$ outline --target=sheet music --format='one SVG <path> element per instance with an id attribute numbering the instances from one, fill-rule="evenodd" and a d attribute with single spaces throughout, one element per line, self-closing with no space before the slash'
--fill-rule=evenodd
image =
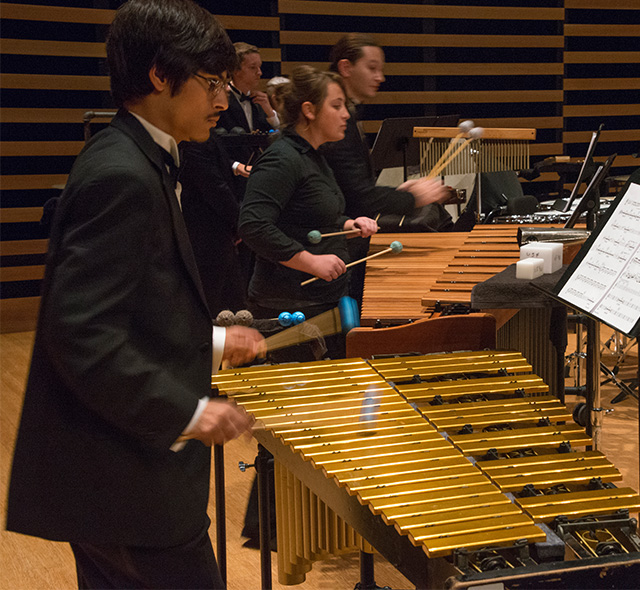
<path id="1" fill-rule="evenodd" d="M 616 329 L 626 333 L 630 332 L 640 318 L 640 184 L 631 184 L 606 224 L 577 268 L 559 292 L 559 296 L 569 303 L 590 313 Z"/>

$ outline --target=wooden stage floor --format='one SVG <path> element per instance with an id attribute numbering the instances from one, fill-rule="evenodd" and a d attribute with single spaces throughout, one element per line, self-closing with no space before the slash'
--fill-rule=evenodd
<path id="1" fill-rule="evenodd" d="M 63 590 L 77 587 L 72 553 L 66 544 L 56 543 L 4 531 L 0 533 L 0 559 L 2 574 L 0 578 L 0 590 Z M 253 462 L 256 449 L 255 441 L 240 439 L 227 445 L 225 455 L 227 482 L 228 590 L 260 590 L 259 552 L 242 546 L 240 533 L 253 473 L 241 473 L 237 466 L 239 461 Z M 9 472 L 33 337 L 33 332 L 0 334 L 1 391 L 0 408 L 0 506 L 4 517 Z M 601 448 L 624 475 L 624 481 L 620 483 L 638 489 L 638 422 L 637 401 L 631 397 L 613 407 L 609 401 L 619 392 L 614 386 L 606 385 L 602 388 L 603 407 L 608 408 L 615 407 L 615 411 L 605 417 Z M 353 588 L 359 579 L 359 557 L 355 554 L 316 563 L 304 583 L 298 586 L 302 590 L 329 590 Z M 396 590 L 412 587 L 410 583 L 390 565 L 377 557 L 376 564 L 376 580 L 379 586 L 387 585 Z M 619 373 L 620 377 L 633 374 L 637 366 L 637 346 Z M 274 555 L 274 589 L 286 588 L 278 584 Z M 211 501 L 210 514 L 214 519 L 214 507 Z M 211 535 L 215 535 L 215 528 L 212 524 Z"/>

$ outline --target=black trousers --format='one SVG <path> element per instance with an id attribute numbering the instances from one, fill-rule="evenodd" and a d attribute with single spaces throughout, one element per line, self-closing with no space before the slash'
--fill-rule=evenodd
<path id="1" fill-rule="evenodd" d="M 207 529 L 206 529 L 186 544 L 168 548 L 148 548 L 113 545 L 95 545 L 84 543 L 71 543 L 76 563 L 79 590 L 116 589 L 211 590 L 224 590 L 225 586 L 221 578 Z"/>

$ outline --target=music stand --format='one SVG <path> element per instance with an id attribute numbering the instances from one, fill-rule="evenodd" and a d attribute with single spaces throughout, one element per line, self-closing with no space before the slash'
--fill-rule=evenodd
<path id="1" fill-rule="evenodd" d="M 602 182 L 607 176 L 617 154 L 614 154 L 607 159 L 605 163 L 598 168 L 587 188 L 571 215 L 563 227 L 568 228 L 573 228 L 583 212 L 587 212 L 587 220 L 586 225 L 588 230 L 594 230 L 596 223 L 596 214 L 598 210 L 600 201 L 600 186 Z"/>
<path id="2" fill-rule="evenodd" d="M 562 277 L 549 294 L 563 303 L 582 312 L 591 322 L 591 334 L 588 333 L 587 346 L 598 359 L 593 365 L 591 378 L 594 382 L 594 399 L 599 405 L 599 383 L 597 378 L 599 363 L 599 321 L 631 338 L 637 338 L 640 332 L 640 233 L 637 228 L 637 222 L 640 217 L 640 183 L 630 181 L 615 199 Z M 596 427 L 602 409 L 591 406 Z M 640 357 L 638 371 L 640 375 Z"/>
<path id="3" fill-rule="evenodd" d="M 384 119 L 376 137 L 371 153 L 371 157 L 374 170 L 378 172 L 386 168 L 403 167 L 403 179 L 407 181 L 407 168 L 412 165 L 418 165 L 420 160 L 419 149 L 419 142 L 413 139 L 413 127 L 418 126 L 444 126 L 455 125 L 460 115 L 448 115 L 444 116 L 431 116 Z"/>
<path id="4" fill-rule="evenodd" d="M 593 160 L 593 157 L 600 134 L 605 124 L 601 124 L 597 131 L 593 132 L 584 160 L 577 179 L 572 191 L 566 203 L 562 204 L 561 201 L 558 209 L 564 212 L 568 212 L 577 195 L 580 186 L 585 179 L 589 167 Z"/>

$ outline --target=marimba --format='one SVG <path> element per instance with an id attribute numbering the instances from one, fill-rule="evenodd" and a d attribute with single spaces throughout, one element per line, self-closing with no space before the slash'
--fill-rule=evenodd
<path id="1" fill-rule="evenodd" d="M 571 416 L 521 354 L 509 351 L 482 351 L 371 360 L 353 359 L 222 371 L 213 383 L 265 426 L 255 436 L 274 456 L 275 463 L 279 577 L 282 584 L 302 582 L 313 561 L 329 553 L 348 551 L 369 543 L 419 588 L 470 587 L 489 577 L 517 588 L 631 587 L 640 571 L 640 540 L 628 512 L 640 509 L 640 498 L 634 490 L 612 484 L 621 479 L 619 471 L 600 453 L 588 450 L 592 442 L 580 427 L 571 423 Z"/>
<path id="2" fill-rule="evenodd" d="M 478 225 L 469 233 L 417 234 L 372 236 L 370 252 L 375 252 L 391 239 L 401 239 L 406 245 L 402 255 L 392 259 L 373 259 L 367 263 L 360 325 L 366 326 L 394 325 L 438 314 L 440 309 L 458 306 L 469 309 L 471 301 L 471 293 L 474 286 L 492 277 L 520 259 L 517 239 L 518 227 L 514 225 Z M 562 368 L 558 353 L 549 341 L 550 308 L 519 309 L 518 302 L 514 302 L 513 310 L 478 309 L 495 315 L 498 322 L 498 347 L 519 350 L 531 361 L 536 372 L 549 382 L 555 383 Z"/>
<path id="3" fill-rule="evenodd" d="M 435 282 L 463 245 L 469 233 L 453 233 L 399 234 L 372 235 L 370 253 L 382 250 L 391 240 L 398 239 L 403 243 L 403 251 L 399 256 L 375 258 L 367 261 L 363 298 L 360 322 L 362 326 L 374 326 L 378 321 L 385 325 L 398 325 L 407 323 L 412 320 L 429 317 L 433 314 L 433 310 L 422 305 L 422 299 L 425 293 Z"/>

